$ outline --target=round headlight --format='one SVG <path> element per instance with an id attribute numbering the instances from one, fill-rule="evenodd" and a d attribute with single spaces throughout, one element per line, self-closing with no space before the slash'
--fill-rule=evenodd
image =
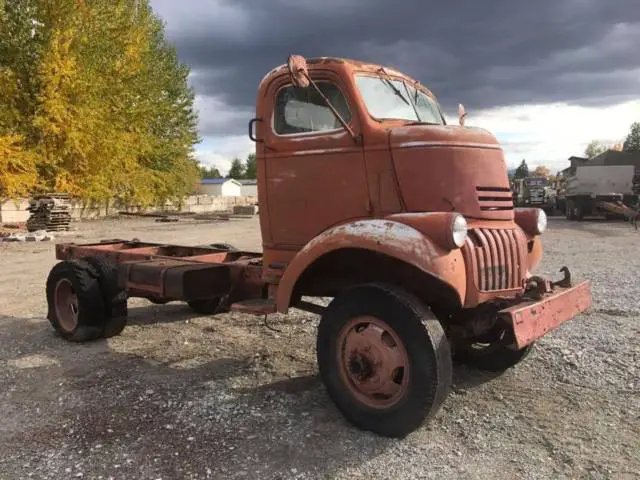
<path id="1" fill-rule="evenodd" d="M 467 223 L 465 219 L 462 215 L 457 215 L 452 223 L 451 231 L 453 244 L 460 248 L 464 245 L 468 232 Z"/>
<path id="2" fill-rule="evenodd" d="M 547 216 L 543 209 L 538 209 L 537 222 L 537 228 L 538 234 L 541 234 L 546 230 L 547 226 Z"/>

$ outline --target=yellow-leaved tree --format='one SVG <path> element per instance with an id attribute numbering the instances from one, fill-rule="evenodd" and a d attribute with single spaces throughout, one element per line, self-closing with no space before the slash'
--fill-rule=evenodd
<path id="1" fill-rule="evenodd" d="M 20 94 L 12 93 L 16 107 L 4 116 L 13 120 L 7 132 L 13 134 L 13 149 L 18 145 L 29 154 L 22 162 L 30 161 L 37 174 L 36 182 L 26 189 L 62 191 L 90 202 L 104 203 L 114 198 L 126 203 L 147 205 L 182 196 L 191 190 L 197 179 L 198 171 L 192 159 L 193 145 L 199 141 L 197 134 L 197 117 L 193 105 L 193 93 L 187 84 L 188 69 L 178 61 L 175 51 L 166 39 L 163 25 L 146 0 L 12 0 L 10 5 L 0 0 L 3 22 L 14 26 L 10 41 L 0 41 L 0 54 L 4 42 L 15 58 L 6 69 L 0 62 L 0 89 L 11 94 L 14 78 L 23 78 L 27 89 Z"/>

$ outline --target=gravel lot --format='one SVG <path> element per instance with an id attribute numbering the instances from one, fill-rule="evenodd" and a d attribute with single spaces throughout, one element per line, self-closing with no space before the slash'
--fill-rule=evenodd
<path id="1" fill-rule="evenodd" d="M 49 270 L 55 262 L 53 244 L 0 244 L 0 478 L 103 479 L 245 478 L 260 479 L 353 478 L 357 479 L 482 478 L 639 478 L 640 466 L 640 234 L 621 222 L 590 221 L 579 224 L 552 217 L 545 241 L 545 255 L 540 272 L 558 277 L 558 268 L 568 264 L 576 278 L 591 278 L 595 302 L 592 310 L 543 338 L 527 361 L 497 378 L 459 368 L 455 369 L 454 390 L 433 422 L 401 441 L 382 438 L 351 428 L 332 405 L 318 379 L 315 359 L 316 316 L 299 312 L 286 317 L 272 316 L 268 329 L 261 318 L 230 313 L 213 318 L 195 317 L 184 304 L 154 305 L 142 300 L 130 300 L 130 324 L 119 337 L 87 345 L 69 344 L 56 337 L 45 318 L 44 283 Z M 147 218 L 89 222 L 78 224 L 78 235 L 56 239 L 80 241 L 117 237 L 188 244 L 224 240 L 241 248 L 260 249 L 258 219 L 215 223 L 158 224 Z"/>

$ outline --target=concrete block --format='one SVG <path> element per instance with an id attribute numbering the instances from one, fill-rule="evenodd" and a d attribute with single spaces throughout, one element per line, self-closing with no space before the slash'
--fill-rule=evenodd
<path id="1" fill-rule="evenodd" d="M 258 209 L 257 205 L 234 205 L 233 208 L 233 213 L 236 215 L 255 215 L 258 213 Z"/>

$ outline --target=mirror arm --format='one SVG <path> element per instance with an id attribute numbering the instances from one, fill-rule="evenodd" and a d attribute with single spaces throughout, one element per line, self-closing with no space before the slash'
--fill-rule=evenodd
<path id="1" fill-rule="evenodd" d="M 306 77 L 319 95 L 320 95 L 344 128 L 350 135 L 355 142 L 359 144 L 359 140 L 355 133 L 323 93 L 317 85 L 310 77 L 305 71 L 304 73 L 305 77 Z"/>

